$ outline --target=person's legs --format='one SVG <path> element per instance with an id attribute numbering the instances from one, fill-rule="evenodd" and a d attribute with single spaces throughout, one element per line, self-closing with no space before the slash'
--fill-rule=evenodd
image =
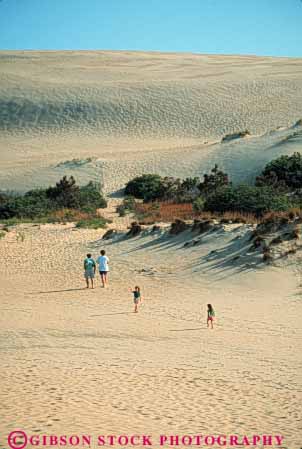
<path id="1" fill-rule="evenodd" d="M 86 288 L 89 288 L 89 277 L 87 272 L 85 269 L 84 275 L 86 283 Z"/>
<path id="2" fill-rule="evenodd" d="M 85 272 L 86 284 L 87 287 L 88 289 L 91 283 L 91 288 L 94 288 L 94 274 L 91 270 L 88 270 Z M 90 283 L 89 281 L 90 279 Z"/>
<path id="3" fill-rule="evenodd" d="M 101 279 L 103 288 L 105 288 L 105 280 L 104 273 L 102 272 L 99 274 L 101 275 Z"/>
<path id="4" fill-rule="evenodd" d="M 104 280 L 106 287 L 108 284 L 108 272 L 105 272 L 104 275 Z"/>

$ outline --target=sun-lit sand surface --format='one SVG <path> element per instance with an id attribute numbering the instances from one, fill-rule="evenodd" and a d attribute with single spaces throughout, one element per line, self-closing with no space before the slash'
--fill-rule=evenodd
<path id="1" fill-rule="evenodd" d="M 0 319 L 1 359 L 1 426 L 0 447 L 8 447 L 4 437 L 15 428 L 42 434 L 152 434 L 154 438 L 160 434 L 280 434 L 284 436 L 283 448 L 297 449 L 301 448 L 301 256 L 299 252 L 274 268 L 229 261 L 248 229 L 235 226 L 212 233 L 196 246 L 182 248 L 186 236 L 174 237 L 148 235 L 104 243 L 101 239 L 103 231 L 76 230 L 70 225 L 24 226 L 21 231 L 12 229 L 0 241 L 1 314 Z M 64 175 L 73 174 L 80 184 L 93 180 L 103 183 L 106 194 L 116 194 L 130 177 L 146 172 L 181 177 L 202 175 L 217 163 L 231 175 L 233 181 L 252 180 L 268 161 L 279 155 L 301 151 L 301 125 L 293 126 L 302 116 L 302 59 L 116 52 L 0 52 L 0 189 L 21 190 L 52 184 Z M 96 290 L 85 290 L 81 263 L 88 250 L 96 256 L 105 247 L 111 260 L 110 287 L 102 290 L 98 279 Z M 142 287 L 144 303 L 136 316 L 128 289 L 136 284 Z M 218 316 L 214 331 L 206 329 L 206 303 L 213 303 Z M 232 142 L 220 143 L 224 135 L 249 129 L 251 136 Z M 127 219 L 112 223 L 120 229 Z M 24 232 L 24 241 L 17 237 L 17 232 Z"/>
<path id="2" fill-rule="evenodd" d="M 289 128 L 302 118 L 302 59 L 246 56 L 236 56 L 126 52 L 2 52 L 0 54 L 0 188 L 21 190 L 55 182 L 62 171 L 74 174 L 81 182 L 88 179 L 103 180 L 107 193 L 120 189 L 129 177 L 145 172 L 157 171 L 164 174 L 182 176 L 200 176 L 216 160 L 238 180 L 247 175 L 252 178 L 272 155 L 294 151 L 286 145 L 275 146 L 286 134 L 290 135 L 294 132 Z M 239 142 L 220 145 L 220 141 L 226 134 L 239 132 L 248 129 L 253 139 L 243 139 Z M 56 166 L 76 158 L 82 160 L 92 158 L 91 163 L 72 168 L 71 164 Z M 269 134 L 276 130 L 276 135 Z"/>
<path id="3" fill-rule="evenodd" d="M 195 247 L 182 248 L 186 237 L 147 236 L 105 243 L 100 240 L 103 231 L 74 230 L 70 225 L 45 225 L 40 227 L 24 225 L 24 241 L 17 242 L 16 231 L 11 231 L 0 242 L 0 280 L 2 288 L 1 303 L 1 395 L 2 421 L 1 445 L 6 446 L 2 436 L 17 427 L 32 433 L 59 434 L 85 433 L 92 434 L 148 433 L 155 437 L 162 433 L 207 434 L 282 434 L 285 439 L 282 446 L 295 449 L 301 446 L 301 343 L 300 258 L 296 259 L 297 269 L 290 267 L 249 267 L 227 261 L 232 253 L 234 244 L 246 234 L 239 225 L 234 225 L 204 238 L 204 243 Z M 105 248 L 111 260 L 110 287 L 101 290 L 99 279 L 95 290 L 85 290 L 82 278 L 82 258 L 89 250 L 96 256 L 101 248 Z M 134 314 L 131 296 L 127 289 L 136 284 L 141 285 L 144 301 L 138 314 Z M 206 305 L 209 301 L 215 306 L 217 321 L 214 331 L 206 328 Z M 208 254 L 214 249 L 221 249 L 214 256 Z"/>

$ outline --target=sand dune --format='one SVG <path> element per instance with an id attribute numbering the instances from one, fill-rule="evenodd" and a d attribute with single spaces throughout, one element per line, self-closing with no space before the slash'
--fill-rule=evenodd
<path id="1" fill-rule="evenodd" d="M 29 52 L 12 55 L 2 52 L 0 56 L 1 69 L 0 120 L 2 130 L 48 130 L 87 129 L 106 135 L 129 135 L 133 136 L 212 138 L 247 128 L 254 134 L 263 132 L 281 125 L 285 126 L 301 117 L 301 85 L 302 63 L 299 59 L 222 56 L 182 55 L 146 53 L 98 52 L 57 52 L 49 53 Z"/>
<path id="2" fill-rule="evenodd" d="M 266 267 L 259 263 L 251 267 L 247 254 L 234 263 L 234 256 L 248 250 L 250 226 L 226 225 L 202 237 L 198 245 L 184 248 L 184 243 L 193 238 L 189 233 L 173 238 L 165 234 L 147 235 L 132 239 L 118 238 L 112 242 L 101 241 L 102 231 L 75 230 L 71 225 L 52 225 L 38 226 L 23 225 L 24 241 L 18 241 L 16 233 L 22 229 L 11 230 L 0 242 L 1 267 L 0 280 L 2 288 L 0 337 L 2 366 L 1 381 L 1 443 L 5 448 L 4 436 L 15 427 L 24 429 L 29 433 L 54 434 L 89 433 L 94 434 L 147 433 L 157 437 L 160 433 L 177 434 L 283 434 L 285 448 L 298 449 L 301 443 L 300 410 L 301 397 L 300 356 L 301 334 L 301 305 L 298 297 L 301 272 L 291 267 L 294 262 L 300 264 L 302 256 L 290 256 L 281 267 Z M 111 258 L 111 284 L 108 289 L 83 290 L 82 259 L 88 250 L 96 255 L 104 246 Z M 137 317 L 133 313 L 133 305 L 127 287 L 137 283 L 142 287 L 144 302 Z M 205 308 L 208 301 L 216 305 L 217 325 L 214 331 L 207 331 L 205 323 Z"/>
<path id="3" fill-rule="evenodd" d="M 64 175 L 73 175 L 79 183 L 86 183 L 90 180 L 102 183 L 107 194 L 118 194 L 128 180 L 143 173 L 158 173 L 164 176 L 174 176 L 182 178 L 193 176 L 201 177 L 216 164 L 228 172 L 233 182 L 253 182 L 266 163 L 282 154 L 291 154 L 296 151 L 301 151 L 302 145 L 302 126 L 270 132 L 258 137 L 251 137 L 224 143 L 219 142 L 206 145 L 193 145 L 181 146 L 181 142 L 173 147 L 165 148 L 165 140 L 143 142 L 140 147 L 126 150 L 118 147 L 119 139 L 116 147 L 109 149 L 100 157 L 97 149 L 92 149 L 84 147 L 78 148 L 71 153 L 66 149 L 74 140 L 75 146 L 80 144 L 74 136 L 70 136 L 70 140 L 54 138 L 47 140 L 47 157 L 42 158 L 40 149 L 43 138 L 31 139 L 31 149 L 20 152 L 20 146 L 23 146 L 23 140 L 28 143 L 25 137 L 20 137 L 15 146 L 16 152 L 14 157 L 11 152 L 2 154 L 2 170 L 0 170 L 0 188 L 12 190 L 25 190 L 31 188 L 53 184 Z M 8 147 L 15 137 L 6 140 Z M 161 148 L 155 148 L 161 143 Z M 127 145 L 127 139 L 123 142 Z"/>
<path id="4" fill-rule="evenodd" d="M 3 168 L 0 172 L 0 188 L 25 188 L 52 182 L 56 175 L 53 166 L 70 159 L 91 157 L 99 160 L 94 169 L 83 173 L 78 170 L 80 179 L 105 177 L 110 180 L 112 161 L 116 162 L 114 169 L 120 176 L 120 183 L 116 178 L 113 184 L 107 182 L 106 191 L 113 191 L 123 184 L 129 169 L 128 161 L 136 159 L 137 164 L 129 170 L 129 175 L 163 168 L 162 157 L 173 160 L 167 174 L 188 175 L 209 167 L 216 158 L 228 167 L 231 173 L 238 177 L 238 146 L 208 147 L 209 143 L 219 142 L 227 134 L 248 130 L 252 136 L 260 136 L 277 129 L 291 127 L 302 115 L 302 59 L 241 56 L 228 56 L 126 52 L 101 52 L 0 52 L 0 161 Z M 247 157 L 252 166 L 250 176 L 255 175 L 267 140 L 256 143 Z M 251 146 L 243 146 L 239 152 L 243 155 Z"/>
<path id="5" fill-rule="evenodd" d="M 122 238 L 129 217 L 117 218 L 113 206 L 117 200 L 111 200 L 105 215 L 115 219 L 111 226 L 119 229 L 118 237 L 112 241 L 101 241 L 103 231 L 75 229 L 73 225 L 23 225 L 11 228 L 0 240 L 1 313 L 0 318 L 1 386 L 1 446 L 6 447 L 5 435 L 16 428 L 39 434 L 117 434 L 121 433 L 174 434 L 281 434 L 285 438 L 282 448 L 301 448 L 301 328 L 301 269 L 301 245 L 298 241 L 295 255 L 288 255 L 271 268 L 260 263 L 261 255 L 249 254 L 251 225 L 224 225 L 205 235 L 194 246 L 189 232 L 176 237 L 168 236 L 164 230 L 155 236 L 148 232 L 134 239 Z M 107 194 L 116 194 L 128 179 L 145 171 L 181 177 L 200 176 L 217 162 L 235 182 L 252 181 L 267 161 L 279 155 L 302 150 L 302 124 L 294 125 L 302 116 L 302 59 L 121 52 L 0 52 L 0 189 L 23 190 L 53 183 L 64 175 L 73 174 L 79 182 L 101 181 Z M 104 246 L 112 260 L 109 289 L 83 290 L 82 260 L 88 251 L 96 255 Z M 134 315 L 128 287 L 135 284 L 142 286 L 144 302 L 138 315 Z M 214 303 L 217 314 L 216 329 L 208 331 L 205 324 L 206 305 Z M 223 136 L 248 129 L 250 137 L 221 143 Z M 277 258 L 283 247 L 273 251 Z"/>

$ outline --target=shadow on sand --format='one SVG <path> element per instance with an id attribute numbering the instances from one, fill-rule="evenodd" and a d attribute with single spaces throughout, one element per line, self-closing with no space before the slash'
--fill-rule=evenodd
<path id="1" fill-rule="evenodd" d="M 64 289 L 62 290 L 46 291 L 31 292 L 29 293 L 34 295 L 37 294 L 57 293 L 65 292 L 74 291 L 89 290 L 85 287 L 81 287 L 83 288 Z"/>
<path id="2" fill-rule="evenodd" d="M 135 312 L 126 311 L 128 312 L 124 312 L 108 313 L 104 314 L 92 315 L 89 317 L 99 317 L 106 316 L 121 315 L 132 314 Z"/>
<path id="3" fill-rule="evenodd" d="M 182 329 L 171 329 L 168 331 L 173 332 L 181 332 L 190 331 L 205 330 L 205 328 L 203 327 L 198 327 L 200 328 L 196 328 Z"/>
<path id="4" fill-rule="evenodd" d="M 116 243 L 131 242 L 132 247 L 124 249 L 121 255 L 125 256 L 142 251 L 148 251 L 158 253 L 168 251 L 172 249 L 183 252 L 193 251 L 195 260 L 183 267 L 181 271 L 193 270 L 193 272 L 208 273 L 214 274 L 217 280 L 221 280 L 230 276 L 243 272 L 253 271 L 262 265 L 261 255 L 258 250 L 253 249 L 249 231 L 242 235 L 236 233 L 232 235 L 233 230 L 227 231 L 222 227 L 218 228 L 217 227 L 201 234 L 197 234 L 189 230 L 183 232 L 175 236 L 166 233 L 159 235 L 140 235 L 132 238 L 125 235 L 108 244 Z M 91 246 L 100 244 L 100 240 L 91 242 Z"/>

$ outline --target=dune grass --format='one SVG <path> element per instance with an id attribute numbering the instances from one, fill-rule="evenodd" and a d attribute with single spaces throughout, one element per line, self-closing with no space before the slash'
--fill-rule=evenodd
<path id="1" fill-rule="evenodd" d="M 76 224 L 76 228 L 93 229 L 106 228 L 106 225 L 107 221 L 105 218 L 101 217 L 94 217 L 90 218 L 84 219 L 78 221 Z"/>
<path id="2" fill-rule="evenodd" d="M 244 223 L 253 224 L 264 223 L 270 221 L 278 221 L 276 220 L 290 221 L 295 218 L 302 218 L 302 209 L 298 208 L 291 208 L 287 211 L 274 211 L 265 213 L 263 216 L 258 216 L 252 213 L 248 213 L 239 211 L 211 212 L 207 211 L 197 212 L 192 203 L 179 203 L 169 202 L 140 203 L 135 203 L 135 214 L 139 222 L 146 225 L 158 222 L 165 222 L 170 223 L 177 219 L 186 220 L 193 220 L 197 219 L 206 220 L 214 219 L 223 222 Z"/>

